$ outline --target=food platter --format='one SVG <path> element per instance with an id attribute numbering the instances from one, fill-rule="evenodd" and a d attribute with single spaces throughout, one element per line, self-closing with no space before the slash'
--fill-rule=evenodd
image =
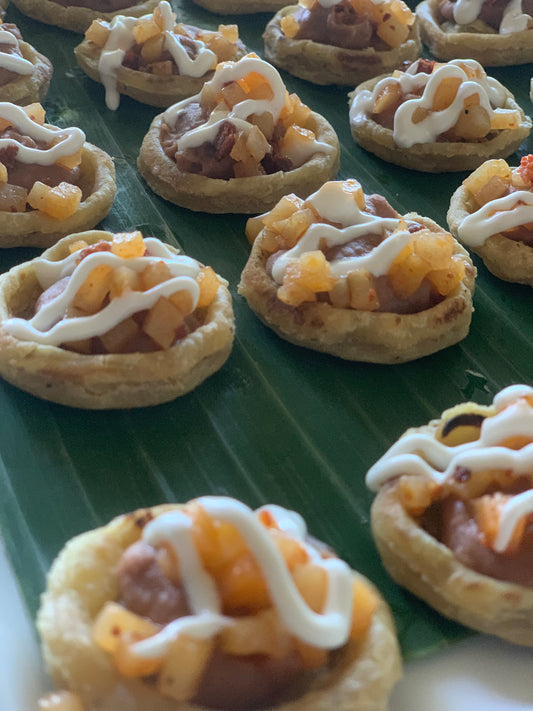
<path id="1" fill-rule="evenodd" d="M 140 142 L 157 110 L 124 98 L 116 113 L 105 108 L 102 89 L 76 67 L 73 50 L 80 36 L 30 21 L 11 7 L 7 20 L 18 23 L 27 41 L 49 56 L 56 70 L 45 106 L 50 123 L 81 126 L 89 139 L 115 157 L 118 191 L 114 207 L 102 225 L 111 230 L 140 229 L 182 247 L 184 252 L 211 266 L 228 280 L 233 294 L 237 328 L 234 351 L 225 366 L 194 392 L 171 403 L 147 409 L 100 412 L 76 410 L 38 400 L 0 381 L 0 532 L 30 614 L 35 614 L 49 564 L 67 539 L 125 511 L 165 501 L 184 501 L 203 494 L 228 494 L 253 506 L 272 501 L 303 513 L 313 534 L 328 543 L 379 586 L 393 609 L 405 658 L 417 657 L 469 634 L 396 587 L 384 572 L 371 539 L 368 523 L 371 494 L 365 487 L 364 476 L 369 467 L 408 426 L 425 423 L 446 408 L 469 398 L 487 404 L 502 387 L 516 382 L 532 383 L 533 326 L 529 313 L 530 289 L 497 281 L 475 257 L 478 274 L 471 333 L 461 344 L 419 361 L 393 367 L 346 362 L 285 343 L 260 323 L 237 293 L 237 283 L 249 252 L 242 215 L 211 216 L 178 208 L 155 197 L 137 174 L 135 165 Z M 324 114 L 336 129 L 342 147 L 340 178 L 356 177 L 367 192 L 381 192 L 399 212 L 415 211 L 444 225 L 449 198 L 465 174 L 427 175 L 392 166 L 356 147 L 349 130 L 347 92 L 337 87 L 317 87 L 283 74 L 288 88 L 314 109 Z M 527 114 L 532 112 L 529 88 L 532 65 L 490 72 L 513 92 Z M 269 15 L 261 14 L 240 19 L 240 36 L 249 48 L 262 54 L 261 34 Z M 185 0 L 174 3 L 182 21 L 214 29 L 221 20 Z M 14 249 L 0 252 L 1 271 L 38 254 L 38 250 Z M 530 138 L 520 147 L 519 156 L 533 151 Z"/>

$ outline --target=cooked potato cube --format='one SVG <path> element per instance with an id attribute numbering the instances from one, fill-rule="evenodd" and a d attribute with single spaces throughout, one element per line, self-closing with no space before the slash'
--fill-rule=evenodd
<path id="1" fill-rule="evenodd" d="M 209 305 L 215 297 L 220 284 L 217 274 L 210 266 L 205 266 L 201 268 L 197 278 L 197 282 L 200 288 L 200 293 L 197 307 L 204 307 Z"/>
<path id="2" fill-rule="evenodd" d="M 107 652 L 114 653 L 118 646 L 121 635 L 128 633 L 135 633 L 139 639 L 144 639 L 154 635 L 159 631 L 160 627 L 147 619 L 135 614 L 116 602 L 107 602 L 96 617 L 92 630 L 92 636 L 95 643 Z"/>
<path id="3" fill-rule="evenodd" d="M 104 47 L 108 39 L 110 32 L 109 23 L 101 19 L 95 19 L 91 24 L 85 33 L 85 38 L 100 47 Z"/>
<path id="4" fill-rule="evenodd" d="M 82 193 L 81 189 L 77 186 L 64 182 L 55 187 L 50 187 L 39 181 L 36 181 L 29 193 L 27 200 L 29 205 L 49 216 L 58 219 L 65 219 L 73 215 L 78 208 L 81 201 Z"/>
<path id="5" fill-rule="evenodd" d="M 104 334 L 100 336 L 100 340 L 105 349 L 109 353 L 123 353 L 128 349 L 128 345 L 132 342 L 139 332 L 140 328 L 137 322 L 131 317 L 120 322 L 114 327 Z"/>
<path id="6" fill-rule="evenodd" d="M 111 245 L 112 253 L 124 259 L 126 259 L 145 256 L 145 247 L 143 237 L 140 231 L 115 233 Z"/>
<path id="7" fill-rule="evenodd" d="M 165 281 L 169 280 L 172 276 L 170 270 L 164 261 L 160 260 L 160 261 L 151 262 L 139 273 L 139 281 L 141 290 L 145 291 Z"/>
<path id="8" fill-rule="evenodd" d="M 183 323 L 184 318 L 182 313 L 166 298 L 160 297 L 156 302 L 149 310 L 142 324 L 142 329 L 160 348 L 165 349 L 170 347 L 174 342 L 176 338 L 176 331 Z"/>
<path id="9" fill-rule="evenodd" d="M 111 287 L 113 273 L 113 269 L 110 265 L 101 264 L 92 269 L 74 297 L 71 304 L 76 308 L 88 314 L 93 314 L 100 310 L 102 307 Z"/>
<path id="10" fill-rule="evenodd" d="M 272 607 L 252 615 L 235 618 L 233 624 L 223 629 L 220 633 L 220 645 L 222 650 L 230 655 L 243 656 L 257 654 L 280 658 L 286 656 L 292 647 L 291 638 L 287 630 L 281 621 L 277 612 Z"/>
<path id="11" fill-rule="evenodd" d="M 162 695 L 169 697 L 179 702 L 184 702 L 194 697 L 197 691 L 203 673 L 212 653 L 214 642 L 208 639 L 203 640 L 194 638 L 181 634 L 173 643 L 165 658 L 162 669 L 159 674 L 157 686 Z"/>

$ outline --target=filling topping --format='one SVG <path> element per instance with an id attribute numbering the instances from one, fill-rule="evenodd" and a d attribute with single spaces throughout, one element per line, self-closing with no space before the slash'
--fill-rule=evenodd
<path id="1" fill-rule="evenodd" d="M 410 29 L 415 21 L 415 16 L 402 0 L 300 0 L 296 11 L 283 17 L 281 21 L 281 28 L 286 36 L 293 39 L 308 39 L 313 41 L 346 49 L 365 49 L 372 46 L 381 51 L 398 47 L 409 39 Z"/>
<path id="2" fill-rule="evenodd" d="M 462 242 L 473 248 L 481 246 L 491 235 L 502 234 L 509 239 L 533 246 L 533 154 L 522 157 L 519 167 L 511 168 L 504 159 L 489 160 L 476 169 L 463 183 L 473 207 L 473 212 L 462 220 L 458 228 L 458 235 Z"/>
<path id="3" fill-rule="evenodd" d="M 506 96 L 502 86 L 494 79 L 487 76 L 481 65 L 474 60 L 459 59 L 443 64 L 420 58 L 403 71 L 397 70 L 390 76 L 379 81 L 372 91 L 366 90 L 359 92 L 353 101 L 350 111 L 351 122 L 355 123 L 369 118 L 392 132 L 395 143 L 401 148 L 408 148 L 416 144 L 439 142 L 478 142 L 487 140 L 499 131 L 517 128 L 521 123 L 520 111 L 505 108 Z"/>
<path id="4" fill-rule="evenodd" d="M 395 480 L 403 507 L 428 532 L 452 550 L 459 561 L 468 567 L 494 578 L 533 587 L 533 388 L 523 385 L 507 387 L 495 397 L 491 407 L 481 407 L 469 402 L 443 414 L 441 427 L 433 434 L 415 432 L 402 437 L 367 473 L 367 485 L 375 490 L 390 480 Z"/>
<path id="5" fill-rule="evenodd" d="M 45 124 L 45 111 L 39 103 L 23 107 L 0 102 L 0 210 L 7 212 L 25 212 L 29 210 L 37 210 L 47 217 L 65 219 L 75 213 L 82 198 L 82 190 L 77 184 L 79 179 L 81 158 L 85 135 L 79 128 L 59 128 Z"/>
<path id="6" fill-rule="evenodd" d="M 270 212 L 247 221 L 247 236 L 252 241 L 261 231 L 262 247 L 270 256 L 265 267 L 278 286 L 277 297 L 289 306 L 298 306 L 306 302 L 326 302 L 338 308 L 399 313 L 414 313 L 434 306 L 459 287 L 465 273 L 465 260 L 454 252 L 454 240 L 448 232 L 433 230 L 419 223 L 403 218 L 379 195 L 365 196 L 359 183 L 353 179 L 342 182 L 328 182 L 306 200 L 293 195 L 285 196 Z"/>
<path id="7" fill-rule="evenodd" d="M 8 23 L 0 23 L 0 87 L 8 83 L 17 79 L 21 76 L 27 76 L 32 74 L 34 70 L 34 65 L 23 57 L 19 44 L 22 39 L 20 32 L 16 25 Z"/>
<path id="8" fill-rule="evenodd" d="M 455 25 L 454 29 L 458 31 L 507 34 L 524 31 L 533 28 L 533 0 L 440 0 L 438 7 L 441 21 Z"/>
<path id="9" fill-rule="evenodd" d="M 180 170 L 213 178 L 225 179 L 270 174 L 299 167 L 318 152 L 327 153 L 333 149 L 327 144 L 319 141 L 309 126 L 312 121 L 311 110 L 300 102 L 295 94 L 289 95 L 277 70 L 251 53 L 236 63 L 225 62 L 218 65 L 214 77 L 206 83 L 200 93 L 171 107 L 164 113 L 161 128 L 161 144 L 166 155 L 175 162 Z"/>
<path id="10" fill-rule="evenodd" d="M 162 0 L 152 14 L 137 18 L 118 15 L 110 23 L 100 19 L 93 21 L 86 33 L 86 39 L 101 49 L 98 65 L 100 78 L 106 90 L 106 105 L 114 111 L 119 106 L 116 74 L 121 65 L 133 70 L 161 76 L 181 75 L 198 78 L 215 69 L 218 62 L 234 58 L 244 47 L 238 38 L 238 29 L 236 25 L 220 25 L 218 31 L 209 31 L 176 22 L 176 16 L 167 0 Z"/>
<path id="11" fill-rule="evenodd" d="M 43 290 L 35 305 L 35 313 L 30 319 L 12 318 L 3 323 L 5 330 L 16 338 L 64 348 L 86 354 L 146 352 L 167 349 L 201 325 L 205 318 L 205 308 L 214 300 L 220 281 L 211 267 L 202 267 L 194 260 L 174 252 L 156 238 L 143 238 L 140 232 L 114 234 L 111 241 L 103 240 L 90 246 L 83 240 L 72 243 L 70 255 L 59 261 L 50 261 L 43 258 L 34 260 L 36 277 Z"/>
<path id="12" fill-rule="evenodd" d="M 163 513 L 156 518 L 142 517 L 142 538 L 125 551 L 118 565 L 119 601 L 107 603 L 96 618 L 93 630 L 94 641 L 110 654 L 117 669 L 125 676 L 148 677 L 162 694 L 180 702 L 191 701 L 220 709 L 256 708 L 271 702 L 296 681 L 302 681 L 307 671 L 327 666 L 329 651 L 340 648 L 351 639 L 363 640 L 379 602 L 371 589 L 324 546 L 308 539 L 304 521 L 299 515 L 276 506 L 265 506 L 254 512 L 236 500 L 223 497 L 203 497 L 187 504 L 182 510 Z"/>

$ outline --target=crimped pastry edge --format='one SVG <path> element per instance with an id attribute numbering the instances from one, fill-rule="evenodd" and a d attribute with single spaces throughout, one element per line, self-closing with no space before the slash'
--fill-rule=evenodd
<path id="1" fill-rule="evenodd" d="M 221 284 L 214 301 L 208 308 L 205 323 L 169 349 L 147 353 L 84 355 L 59 348 L 16 339 L 3 328 L 2 321 L 31 307 L 40 292 L 31 261 L 15 267 L 0 277 L 0 375 L 13 385 L 40 398 L 68 406 L 89 409 L 115 409 L 151 406 L 172 400 L 192 390 L 222 366 L 229 356 L 233 344 L 234 324 L 231 295 L 225 285 Z M 41 255 L 54 261 L 69 254 L 68 245 L 82 238 L 89 243 L 112 238 L 111 233 L 96 230 L 69 235 Z"/>
<path id="2" fill-rule="evenodd" d="M 344 86 L 353 86 L 379 74 L 384 74 L 398 67 L 402 62 L 415 60 L 421 54 L 422 48 L 417 22 L 411 28 L 408 40 L 396 49 L 377 51 L 372 47 L 361 50 L 346 49 L 320 43 L 306 39 L 293 39 L 286 37 L 281 28 L 281 19 L 295 12 L 298 6 L 292 5 L 283 8 L 268 22 L 263 36 L 265 48 L 265 56 L 268 61 L 298 77 L 320 85 L 334 84 Z"/>
<path id="3" fill-rule="evenodd" d="M 362 311 L 336 308 L 326 303 L 305 303 L 298 307 L 291 307 L 278 300 L 276 294 L 278 286 L 266 272 L 266 263 L 270 254 L 261 248 L 261 232 L 253 244 L 249 259 L 242 273 L 238 290 L 261 321 L 281 337 L 296 345 L 327 353 L 344 359 L 386 364 L 400 363 L 420 358 L 457 343 L 468 334 L 473 309 L 472 298 L 475 285 L 475 271 L 467 251 L 456 241 L 453 253 L 460 254 L 467 265 L 467 271 L 459 289 L 434 307 L 415 314 L 400 314 Z M 433 230 L 442 231 L 436 223 L 415 213 L 409 213 L 404 217 L 417 221 Z"/>
<path id="4" fill-rule="evenodd" d="M 416 13 L 419 19 L 422 39 L 437 59 L 447 61 L 458 58 L 467 58 L 474 59 L 484 66 L 505 66 L 516 65 L 533 62 L 533 29 L 501 35 L 497 33 L 458 32 L 443 30 L 437 19 L 438 0 L 425 0 L 416 6 Z"/>
<path id="5" fill-rule="evenodd" d="M 91 637 L 92 621 L 103 604 L 117 597 L 115 573 L 117 563 L 124 549 L 140 537 L 140 527 L 134 521 L 145 518 L 148 511 L 157 514 L 180 507 L 176 504 L 166 504 L 117 517 L 105 526 L 79 535 L 69 541 L 54 562 L 48 576 L 47 589 L 43 594 L 36 623 L 42 639 L 43 655 L 53 680 L 60 687 L 67 687 L 82 694 L 88 711 L 116 711 L 117 705 L 124 711 L 184 711 L 204 711 L 204 707 L 191 703 L 179 703 L 162 697 L 145 683 L 118 677 L 106 653 L 96 646 Z M 339 655 L 333 668 L 317 675 L 309 687 L 300 697 L 282 702 L 275 706 L 275 711 L 354 711 L 387 711 L 389 693 L 401 674 L 401 659 L 392 616 L 386 603 L 372 584 L 365 579 L 379 597 L 380 602 L 364 644 L 349 643 Z M 99 699 L 91 703 L 90 698 Z"/>
<path id="6" fill-rule="evenodd" d="M 15 247 L 50 247 L 59 239 L 71 233 L 91 229 L 105 217 L 111 208 L 116 193 L 115 170 L 113 160 L 107 153 L 92 144 L 85 142 L 82 152 L 80 183 L 83 194 L 82 200 L 75 213 L 69 217 L 62 220 L 49 217 L 36 211 L 30 211 L 22 213 L 0 213 L 0 248 Z"/>

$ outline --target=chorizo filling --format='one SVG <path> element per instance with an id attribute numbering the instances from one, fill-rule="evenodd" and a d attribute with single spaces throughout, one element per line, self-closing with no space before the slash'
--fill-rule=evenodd
<path id="1" fill-rule="evenodd" d="M 533 0 L 522 0 L 517 3 L 510 0 L 476 0 L 472 2 L 465 0 L 440 0 L 438 4 L 438 14 L 440 23 L 445 23 L 453 27 L 457 31 L 494 34 L 498 33 L 503 35 L 526 30 L 533 29 Z"/>

